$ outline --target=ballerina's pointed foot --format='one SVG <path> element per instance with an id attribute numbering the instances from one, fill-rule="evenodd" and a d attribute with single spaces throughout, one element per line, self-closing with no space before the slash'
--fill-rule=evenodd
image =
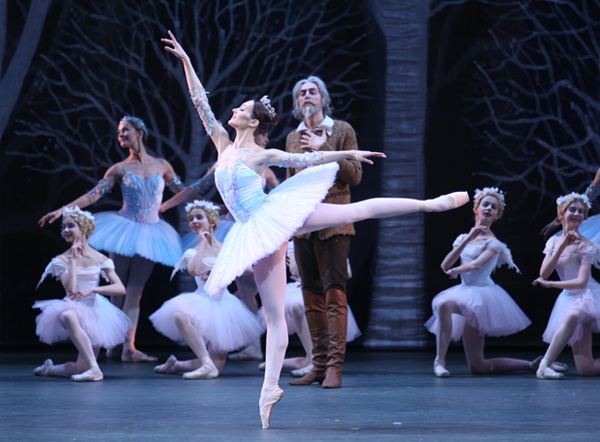
<path id="1" fill-rule="evenodd" d="M 567 373 L 568 371 L 568 366 L 567 364 L 555 361 L 549 365 L 550 368 L 556 372 L 561 373 Z M 538 370 L 540 365 L 543 358 L 543 356 L 540 356 L 530 362 L 531 370 L 536 374 Z"/>
<path id="2" fill-rule="evenodd" d="M 164 364 L 158 365 L 153 368 L 156 373 L 171 374 L 177 373 L 177 370 L 176 365 L 178 361 L 174 355 L 171 355 Z"/>
<path id="3" fill-rule="evenodd" d="M 213 379 L 218 377 L 219 371 L 211 360 L 210 362 L 206 362 L 199 368 L 193 371 L 189 372 L 183 374 L 183 378 L 187 380 L 204 379 Z"/>
<path id="4" fill-rule="evenodd" d="M 94 382 L 103 380 L 103 374 L 98 367 L 94 367 L 80 374 L 71 376 L 71 381 L 76 382 Z"/>
<path id="5" fill-rule="evenodd" d="M 275 385 L 274 389 L 270 390 L 270 393 L 267 394 L 264 388 L 261 393 L 261 397 L 259 401 L 260 412 L 260 416 L 263 429 L 268 429 L 270 426 L 270 422 L 272 410 L 273 406 L 283 398 L 284 394 L 282 389 Z M 263 401 L 263 396 L 265 398 Z"/>
<path id="6" fill-rule="evenodd" d="M 443 378 L 447 378 L 451 376 L 449 371 L 442 365 L 439 362 L 437 357 L 434 362 L 434 374 L 438 377 Z"/>
<path id="7" fill-rule="evenodd" d="M 52 370 L 54 366 L 53 361 L 50 359 L 46 359 L 43 364 L 43 365 L 37 367 L 33 370 L 33 374 L 37 376 L 52 376 Z"/>
<path id="8" fill-rule="evenodd" d="M 543 359 L 540 364 L 536 372 L 536 376 L 538 379 L 559 380 L 564 379 L 564 374 L 558 372 L 551 368 L 552 364 L 548 365 L 547 360 Z"/>
<path id="9" fill-rule="evenodd" d="M 425 204 L 424 210 L 430 212 L 440 212 L 449 210 L 454 209 L 460 207 L 469 202 L 469 196 L 467 192 L 463 191 L 461 192 L 455 192 L 445 195 L 443 195 L 433 199 L 427 200 L 423 203 Z"/>
<path id="10" fill-rule="evenodd" d="M 150 356 L 138 350 L 124 350 L 120 360 L 123 362 L 136 362 L 134 363 L 143 362 L 154 362 L 158 361 L 158 358 L 154 356 Z"/>

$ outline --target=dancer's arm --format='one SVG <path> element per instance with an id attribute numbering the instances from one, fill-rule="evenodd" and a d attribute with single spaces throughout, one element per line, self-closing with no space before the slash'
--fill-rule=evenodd
<path id="1" fill-rule="evenodd" d="M 174 207 L 180 204 L 194 199 L 203 198 L 215 184 L 214 177 L 214 165 L 208 173 L 194 183 L 161 204 L 160 209 L 161 213 Z"/>
<path id="2" fill-rule="evenodd" d="M 584 289 L 587 285 L 590 276 L 591 270 L 591 263 L 582 262 L 579 269 L 578 276 L 573 279 L 565 281 L 559 281 L 547 280 L 546 278 L 540 277 L 533 281 L 533 285 L 540 285 L 547 288 L 554 288 L 566 290 L 580 290 Z"/>
<path id="3" fill-rule="evenodd" d="M 459 274 L 466 273 L 470 271 L 475 270 L 480 268 L 492 259 L 498 252 L 491 248 L 487 248 L 484 252 L 479 255 L 476 259 L 446 271 L 444 272 L 452 278 L 456 278 Z"/>
<path id="4" fill-rule="evenodd" d="M 336 162 L 341 160 L 352 159 L 370 164 L 374 164 L 368 157 L 386 158 L 385 154 L 381 152 L 362 151 L 358 150 L 346 151 L 331 151 L 325 152 L 317 151 L 301 154 L 295 154 L 287 153 L 277 149 L 265 149 L 264 151 L 256 155 L 257 161 L 261 166 L 266 167 L 275 166 L 287 168 L 298 167 L 306 167 L 315 166 L 321 164 Z M 246 161 L 247 164 L 251 161 Z"/>
<path id="5" fill-rule="evenodd" d="M 78 301 L 95 293 L 107 296 L 114 296 L 125 295 L 126 290 L 114 268 L 105 268 L 103 270 L 110 283 L 110 284 L 92 287 L 79 291 L 74 292 L 70 296 L 71 299 Z"/>
<path id="6" fill-rule="evenodd" d="M 70 203 L 45 215 L 38 221 L 38 226 L 43 227 L 47 221 L 50 224 L 62 215 L 65 207 L 72 208 L 76 206 L 82 209 L 94 203 L 111 191 L 120 176 L 118 164 L 109 168 L 105 175 L 94 188 Z"/>
<path id="7" fill-rule="evenodd" d="M 214 236 L 209 231 L 199 232 L 199 244 L 195 247 L 196 252 L 195 256 L 191 258 L 186 258 L 187 269 L 189 274 L 193 276 L 202 276 L 203 270 L 202 272 L 203 259 L 208 256 L 215 256 L 214 250 L 210 255 L 212 249 L 217 247 L 218 242 Z"/>
<path id="8" fill-rule="evenodd" d="M 462 242 L 453 248 L 444 259 L 441 265 L 441 267 L 444 272 L 448 272 L 455 263 L 459 260 L 460 256 L 466 245 L 482 233 L 486 231 L 486 226 L 474 226 L 470 231 Z"/>
<path id="9" fill-rule="evenodd" d="M 68 252 L 67 252 L 61 256 L 67 261 L 68 270 L 60 275 L 59 279 L 65 290 L 70 296 L 76 292 L 77 282 L 77 265 L 82 253 L 84 245 L 78 241 L 72 245 Z"/>
<path id="10" fill-rule="evenodd" d="M 547 254 L 544 259 L 540 271 L 540 279 L 547 280 L 554 270 L 562 253 L 563 253 L 566 247 L 576 241 L 580 236 L 577 232 L 571 231 L 565 235 L 563 240 L 558 247 L 554 249 L 551 253 Z"/>
<path id="11" fill-rule="evenodd" d="M 160 40 L 170 46 L 163 47 L 166 51 L 171 53 L 182 61 L 187 82 L 193 103 L 197 109 L 206 130 L 213 141 L 219 154 L 230 145 L 229 135 L 216 118 L 210 107 L 207 96 L 207 92 L 204 88 L 197 75 L 186 52 L 178 42 L 172 33 L 168 31 L 169 37 Z"/>

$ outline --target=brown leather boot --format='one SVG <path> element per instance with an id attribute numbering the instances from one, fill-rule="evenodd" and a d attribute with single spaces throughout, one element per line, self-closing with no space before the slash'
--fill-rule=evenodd
<path id="1" fill-rule="evenodd" d="M 306 317 L 313 344 L 313 359 L 312 357 L 313 368 L 308 374 L 288 383 L 291 385 L 309 385 L 316 382 L 321 383 L 325 378 L 325 365 L 327 357 L 328 345 L 329 341 L 328 334 L 328 323 L 325 296 L 302 289 L 304 301 Z"/>
<path id="2" fill-rule="evenodd" d="M 329 342 L 326 366 L 325 378 L 322 384 L 322 388 L 340 388 L 342 381 L 341 375 L 342 371 L 342 365 L 345 359 L 347 330 L 347 323 L 348 311 L 346 295 L 342 290 L 336 289 L 331 289 L 326 292 L 327 315 L 329 334 Z"/>

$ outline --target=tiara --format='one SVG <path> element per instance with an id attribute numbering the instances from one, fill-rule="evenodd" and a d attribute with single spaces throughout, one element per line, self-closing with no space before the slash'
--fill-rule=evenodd
<path id="1" fill-rule="evenodd" d="M 134 116 L 130 116 L 126 115 L 122 117 L 121 121 L 131 122 L 135 124 L 140 127 L 140 128 L 148 137 L 148 131 L 144 122 L 142 119 Z"/>
<path id="2" fill-rule="evenodd" d="M 474 197 L 475 200 L 486 195 L 492 194 L 498 196 L 505 205 L 506 205 L 505 200 L 505 193 L 501 190 L 495 187 L 484 187 L 482 190 L 478 189 L 475 190 Z"/>
<path id="3" fill-rule="evenodd" d="M 571 202 L 575 200 L 580 200 L 584 202 L 588 208 L 590 210 L 592 206 L 589 199 L 586 195 L 573 192 L 571 193 L 557 198 L 556 202 L 557 206 L 559 206 L 566 202 Z"/>
<path id="4" fill-rule="evenodd" d="M 94 221 L 94 217 L 91 212 L 82 210 L 77 206 L 72 207 L 74 208 L 64 207 L 63 210 L 63 218 L 77 214 L 81 215 L 88 219 L 92 221 Z"/>
<path id="5" fill-rule="evenodd" d="M 271 117 L 272 118 L 276 117 L 275 116 L 276 112 L 274 108 L 271 104 L 271 102 L 267 94 L 260 99 L 260 101 L 264 106 L 267 111 Z"/>
<path id="6" fill-rule="evenodd" d="M 193 202 L 189 203 L 185 206 L 185 210 L 187 214 L 188 213 L 192 210 L 196 208 L 201 208 L 205 210 L 210 210 L 214 211 L 219 212 L 219 207 L 211 202 L 207 201 L 195 200 Z"/>

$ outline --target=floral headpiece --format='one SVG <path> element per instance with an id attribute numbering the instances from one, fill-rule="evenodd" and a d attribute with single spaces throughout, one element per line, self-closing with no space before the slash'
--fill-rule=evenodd
<path id="1" fill-rule="evenodd" d="M 72 207 L 74 208 L 64 207 L 63 210 L 63 218 L 77 214 L 81 215 L 88 219 L 92 221 L 95 219 L 91 212 L 82 210 L 77 206 Z"/>
<path id="2" fill-rule="evenodd" d="M 144 132 L 147 137 L 149 136 L 148 131 L 144 122 L 142 119 L 134 116 L 129 116 L 127 115 L 122 117 L 121 121 L 122 121 L 130 122 L 136 125 Z"/>
<path id="3" fill-rule="evenodd" d="M 475 190 L 474 196 L 474 200 L 476 200 L 480 197 L 483 198 L 484 196 L 491 195 L 498 196 L 501 200 L 504 205 L 506 205 L 505 200 L 505 193 L 501 190 L 495 187 L 484 187 L 482 190 L 478 189 Z"/>
<path id="4" fill-rule="evenodd" d="M 192 210 L 196 208 L 201 208 L 208 211 L 209 210 L 219 212 L 219 207 L 211 202 L 207 201 L 195 200 L 193 202 L 189 203 L 185 206 L 185 210 L 187 214 L 188 213 Z"/>
<path id="5" fill-rule="evenodd" d="M 271 117 L 272 118 L 276 117 L 275 116 L 276 112 L 274 108 L 271 104 L 271 102 L 267 94 L 260 99 L 260 101 L 264 106 L 267 111 Z"/>
<path id="6" fill-rule="evenodd" d="M 586 195 L 573 192 L 571 193 L 557 198 L 556 203 L 558 207 L 566 202 L 569 202 L 569 206 L 574 200 L 581 200 L 586 205 L 589 210 L 592 206 L 589 199 Z"/>

